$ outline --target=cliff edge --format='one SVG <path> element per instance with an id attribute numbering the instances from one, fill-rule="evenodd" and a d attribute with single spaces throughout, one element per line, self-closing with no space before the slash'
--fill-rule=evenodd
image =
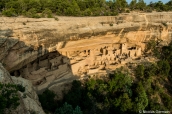
<path id="1" fill-rule="evenodd" d="M 168 45 L 172 38 L 172 25 L 171 12 L 160 12 L 156 13 L 131 13 L 121 14 L 118 16 L 87 17 L 58 17 L 59 20 L 44 18 L 39 19 L 15 17 L 7 18 L 9 17 L 0 17 L 0 60 L 4 67 L 14 76 L 24 78 L 31 81 L 38 91 L 42 91 L 46 88 L 54 89 L 61 87 L 65 83 L 71 82 L 71 80 L 85 78 L 89 75 L 94 75 L 98 73 L 104 76 L 109 72 L 126 64 L 135 61 L 137 58 L 140 61 L 148 61 L 148 59 L 143 56 L 146 45 L 146 43 L 152 40 L 158 41 L 160 45 Z M 56 92 L 60 92 L 57 89 Z"/>

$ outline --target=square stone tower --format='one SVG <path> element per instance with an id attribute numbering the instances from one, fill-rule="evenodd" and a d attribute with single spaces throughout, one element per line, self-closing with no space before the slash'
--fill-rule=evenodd
<path id="1" fill-rule="evenodd" d="M 122 44 L 121 45 L 121 54 L 126 53 L 128 52 L 127 45 L 128 44 L 124 43 Z"/>

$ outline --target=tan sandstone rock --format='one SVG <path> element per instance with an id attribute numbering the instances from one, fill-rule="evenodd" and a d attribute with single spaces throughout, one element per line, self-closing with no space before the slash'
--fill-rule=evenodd
<path id="1" fill-rule="evenodd" d="M 34 86 L 35 86 L 38 93 L 43 92 L 46 88 L 50 88 L 53 90 L 75 79 L 79 79 L 83 76 L 92 75 L 102 72 L 106 73 L 110 70 L 114 70 L 129 62 L 135 61 L 137 59 L 143 59 L 142 56 L 146 46 L 146 43 L 150 40 L 159 40 L 161 45 L 167 45 L 171 40 L 172 30 L 172 12 L 159 12 L 155 13 L 133 13 L 121 14 L 117 16 L 83 17 L 64 17 L 58 16 L 59 20 L 43 18 L 38 19 L 15 17 L 0 17 L 0 62 L 2 62 L 5 68 L 13 75 L 17 77 L 22 77 L 31 81 Z M 0 79 L 7 80 L 0 75 Z M 166 27 L 163 23 L 167 23 Z"/>

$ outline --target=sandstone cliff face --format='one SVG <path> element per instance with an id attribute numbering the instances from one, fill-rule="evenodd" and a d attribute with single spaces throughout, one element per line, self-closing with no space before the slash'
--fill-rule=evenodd
<path id="1" fill-rule="evenodd" d="M 39 102 L 38 97 L 34 88 L 35 87 L 33 87 L 31 82 L 25 79 L 21 78 L 11 77 L 9 73 L 5 69 L 0 62 L 0 82 L 2 83 L 6 83 L 19 84 L 23 86 L 24 88 L 25 86 L 25 92 L 18 92 L 18 93 L 20 100 L 19 99 L 20 105 L 16 108 L 18 109 L 14 110 L 11 112 L 9 113 L 16 114 L 32 114 L 30 113 L 44 114 L 44 112 L 42 108 L 40 103 Z"/>
<path id="2" fill-rule="evenodd" d="M 42 19 L 22 18 L 14 18 L 0 17 L 0 60 L 8 71 L 10 71 L 12 75 L 23 77 L 32 81 L 33 84 L 41 91 L 48 87 L 52 89 L 60 87 L 65 82 L 67 83 L 74 79 L 83 78 L 87 74 L 91 75 L 98 72 L 103 74 L 109 70 L 113 70 L 121 65 L 131 61 L 136 58 L 141 57 L 145 47 L 145 43 L 151 39 L 156 40 L 160 40 L 162 45 L 165 45 L 169 43 L 171 39 L 172 17 L 171 19 L 172 13 L 160 13 L 146 13 L 124 14 L 117 16 L 93 17 L 58 17 L 59 21 L 52 19 L 40 18 Z M 60 91 L 56 90 L 57 94 Z"/>

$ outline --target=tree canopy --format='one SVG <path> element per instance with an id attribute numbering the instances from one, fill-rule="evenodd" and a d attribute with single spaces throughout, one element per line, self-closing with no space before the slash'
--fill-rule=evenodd
<path id="1" fill-rule="evenodd" d="M 18 91 L 23 92 L 25 91 L 25 88 L 21 85 L 9 84 L 11 83 L 7 84 L 0 83 L 0 114 L 4 114 L 7 110 L 8 112 L 15 109 L 19 106 L 20 102 L 19 104 L 19 98 Z"/>
<path id="2" fill-rule="evenodd" d="M 16 16 L 23 15 L 28 17 L 37 18 L 42 17 L 46 17 L 50 18 L 54 16 L 51 15 L 74 16 L 103 16 L 116 15 L 119 13 L 125 13 L 123 12 L 129 13 L 129 11 L 137 10 L 138 11 L 150 12 L 154 10 L 155 11 L 171 11 L 172 9 L 171 4 L 172 6 L 172 4 L 171 0 L 168 2 L 164 4 L 163 2 L 159 1 L 154 3 L 150 1 L 150 4 L 146 5 L 146 3 L 142 0 L 133 0 L 129 3 L 128 4 L 126 0 L 108 0 L 110 1 L 104 0 L 1 0 L 0 3 L 0 11 L 2 11 L 2 14 L 6 16 Z M 45 12 L 48 12 L 47 16 L 45 16 Z"/>

